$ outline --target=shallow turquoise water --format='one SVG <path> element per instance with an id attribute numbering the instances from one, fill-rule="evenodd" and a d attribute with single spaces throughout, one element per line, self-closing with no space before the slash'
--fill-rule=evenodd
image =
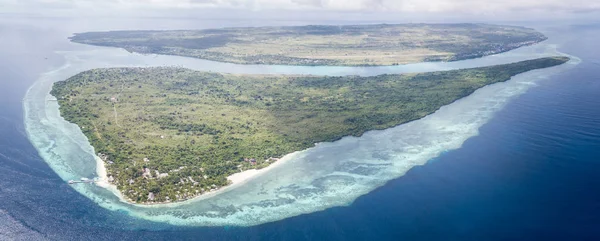
<path id="1" fill-rule="evenodd" d="M 600 49 L 597 41 L 600 37 L 600 22 L 567 23 L 563 20 L 547 23 L 545 28 L 537 26 L 550 36 L 550 43 L 557 43 L 560 51 L 578 56 L 583 61 L 569 70 L 535 81 L 523 94 L 511 96 L 508 102 L 477 130 L 477 135 L 463 142 L 460 148 L 448 151 L 420 166 L 412 167 L 407 173 L 356 199 L 347 206 L 338 206 L 273 222 L 246 227 L 224 226 L 201 227 L 195 226 L 176 226 L 132 216 L 126 211 L 111 211 L 73 189 L 38 154 L 25 131 L 22 101 L 28 88 L 40 78 L 40 74 L 56 69 L 66 62 L 56 51 L 90 50 L 85 46 L 69 44 L 66 38 L 73 32 L 115 29 L 180 29 L 233 26 L 295 24 L 316 24 L 303 22 L 215 21 L 192 19 L 104 19 L 88 20 L 61 18 L 26 20 L 0 18 L 0 169 L 0 240 L 292 240 L 499 240 L 600 240 L 600 161 L 600 97 Z M 94 172 L 93 166 L 83 162 L 91 176 Z M 328 24 L 350 24 L 346 22 L 328 22 Z M 173 210 L 173 215 L 186 215 Z"/>
<path id="2" fill-rule="evenodd" d="M 320 143 L 313 148 L 287 156 L 287 160 L 267 173 L 248 182 L 211 197 L 191 200 L 182 203 L 147 206 L 140 206 L 124 203 L 112 192 L 94 185 L 75 185 L 76 190 L 106 209 L 119 211 L 138 218 L 178 225 L 194 226 L 235 225 L 240 226 L 255 225 L 322 210 L 332 207 L 349 205 L 357 198 L 402 175 L 415 166 L 419 166 L 447 151 L 459 148 L 465 140 L 478 134 L 478 129 L 487 122 L 508 102 L 549 76 L 571 68 L 580 62 L 575 56 L 572 61 L 562 66 L 528 72 L 515 77 L 506 83 L 499 83 L 482 88 L 471 95 L 442 108 L 435 113 L 419 120 L 386 130 L 369 132 L 361 137 L 348 137 L 332 143 Z M 481 59 L 444 63 L 427 63 L 388 67 L 323 67 L 235 65 L 180 57 L 131 54 L 119 49 L 85 46 L 78 46 L 78 50 L 67 50 L 56 52 L 66 59 L 65 65 L 44 73 L 27 92 L 24 101 L 26 129 L 30 140 L 50 167 L 64 180 L 96 177 L 96 164 L 92 148 L 77 126 L 66 122 L 60 116 L 57 103 L 48 93 L 53 82 L 63 80 L 79 72 L 93 68 L 120 66 L 181 66 L 198 70 L 237 73 L 268 74 L 373 75 L 384 73 L 401 73 L 455 69 L 507 63 L 516 61 L 560 54 L 556 50 L 556 45 L 551 40 L 540 44 Z"/>

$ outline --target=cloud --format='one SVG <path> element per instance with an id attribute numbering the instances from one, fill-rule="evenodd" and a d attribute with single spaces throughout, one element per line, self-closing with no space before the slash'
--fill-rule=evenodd
<path id="1" fill-rule="evenodd" d="M 596 0 L 459 0 L 0 0 L 0 5 L 4 6 L 4 12 L 14 10 L 41 9 L 84 9 L 107 10 L 138 9 L 204 9 L 208 8 L 231 9 L 237 9 L 253 11 L 270 10 L 315 11 L 375 12 L 394 13 L 448 13 L 481 15 L 536 11 L 537 12 L 565 12 L 572 13 L 583 12 L 587 13 L 600 10 L 600 1 Z"/>
<path id="2" fill-rule="evenodd" d="M 594 0 L 571 0 L 567 1 L 563 0 L 112 0 L 112 2 L 118 5 L 142 5 L 166 8 L 174 8 L 181 7 L 185 8 L 198 7 L 248 8 L 250 10 L 263 9 L 312 10 L 353 11 L 410 12 L 496 12 L 534 9 L 539 10 L 564 11 L 583 11 L 596 10 L 600 9 L 600 1 Z M 46 1 L 62 1 L 60 0 L 43 0 Z"/>

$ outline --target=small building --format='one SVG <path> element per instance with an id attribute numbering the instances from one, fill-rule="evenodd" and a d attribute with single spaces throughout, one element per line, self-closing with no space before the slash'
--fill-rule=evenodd
<path id="1" fill-rule="evenodd" d="M 142 176 L 145 178 L 152 178 L 151 170 L 149 168 L 145 168 L 144 167 Z"/>

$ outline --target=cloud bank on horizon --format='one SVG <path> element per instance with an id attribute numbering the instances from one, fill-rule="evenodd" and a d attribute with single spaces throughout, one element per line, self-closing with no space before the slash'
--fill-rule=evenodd
<path id="1" fill-rule="evenodd" d="M 531 12 L 529 11 L 552 13 L 586 13 L 600 11 L 600 0 L 0 0 L 1 12 L 35 12 L 41 9 L 52 10 L 94 9 L 99 11 L 106 10 L 129 10 L 138 9 L 162 10 L 167 9 L 171 10 L 190 9 L 233 9 L 254 11 L 273 10 L 342 11 L 350 12 L 423 13 L 450 13 L 484 15 L 489 14 L 499 14 L 509 12 Z"/>

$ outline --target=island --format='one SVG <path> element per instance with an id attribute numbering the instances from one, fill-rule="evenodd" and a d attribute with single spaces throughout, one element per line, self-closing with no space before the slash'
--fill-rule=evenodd
<path id="1" fill-rule="evenodd" d="M 159 54 L 192 57 L 216 61 L 243 64 L 366 66 L 396 65 L 432 61 L 453 61 L 480 57 L 499 53 L 540 42 L 547 39 L 543 34 L 529 28 L 521 27 L 483 24 L 381 24 L 377 25 L 357 25 L 335 26 L 324 25 L 273 27 L 251 27 L 196 30 L 156 31 L 116 31 L 79 33 L 70 38 L 72 42 L 94 45 L 124 48 L 128 51 L 146 54 Z"/>
<path id="2" fill-rule="evenodd" d="M 427 73 L 382 75 L 369 77 L 351 76 L 337 77 L 329 76 L 243 75 L 202 72 L 175 67 L 123 68 L 92 69 L 55 83 L 51 91 L 59 103 L 61 116 L 66 120 L 79 126 L 106 166 L 107 177 L 130 202 L 148 204 L 182 201 L 219 189 L 229 184 L 228 176 L 248 170 L 263 168 L 278 161 L 284 155 L 309 148 L 320 142 L 331 142 L 346 136 L 360 136 L 367 131 L 390 128 L 431 114 L 441 107 L 470 94 L 483 86 L 508 80 L 519 73 L 559 65 L 569 61 L 568 57 L 549 57 L 502 65 Z"/>

